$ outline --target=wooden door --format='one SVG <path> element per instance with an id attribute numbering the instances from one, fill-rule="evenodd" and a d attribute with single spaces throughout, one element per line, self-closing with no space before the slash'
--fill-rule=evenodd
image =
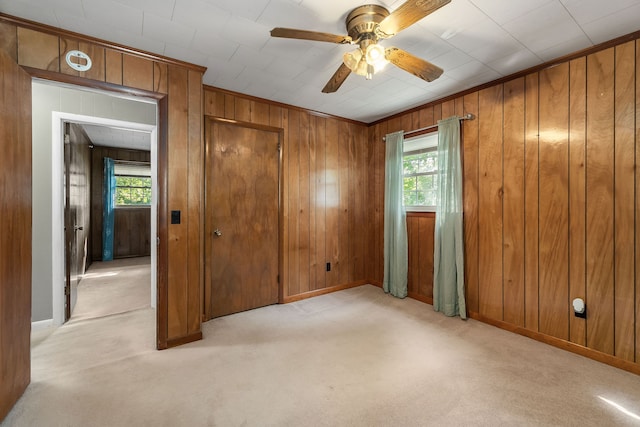
<path id="1" fill-rule="evenodd" d="M 77 261 L 74 256 L 77 252 L 75 235 L 76 233 L 75 227 L 77 222 L 76 215 L 76 211 L 71 203 L 73 187 L 71 184 L 71 175 L 72 153 L 69 128 L 69 124 L 65 123 L 64 156 L 64 181 L 65 185 L 64 200 L 65 261 L 65 321 L 69 320 L 76 299 L 77 279 L 77 273 L 76 269 Z"/>
<path id="2" fill-rule="evenodd" d="M 206 135 L 205 214 L 205 314 L 208 319 L 277 303 L 279 292 L 279 191 L 280 129 L 257 127 L 211 119 L 207 123 Z"/>
<path id="3" fill-rule="evenodd" d="M 31 78 L 0 48 L 0 134 L 0 221 L 2 228 L 0 235 L 0 423 L 25 390 L 30 381 L 31 282 L 32 214 L 31 117 Z"/>
<path id="4" fill-rule="evenodd" d="M 85 270 L 86 262 L 86 249 L 88 231 L 84 227 L 89 225 L 85 217 L 90 210 L 88 185 L 89 167 L 89 147 L 78 135 L 79 125 L 75 124 L 65 123 L 64 166 L 65 195 L 64 199 L 65 243 L 65 321 L 70 318 L 77 300 L 77 286 Z"/>

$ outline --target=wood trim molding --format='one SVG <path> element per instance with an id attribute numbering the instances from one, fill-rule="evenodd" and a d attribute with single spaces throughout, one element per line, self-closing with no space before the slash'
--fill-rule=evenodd
<path id="1" fill-rule="evenodd" d="M 418 217 L 431 218 L 435 218 L 437 213 L 433 212 L 427 212 L 413 211 L 409 211 L 407 212 L 406 213 L 406 217 Z"/>
<path id="2" fill-rule="evenodd" d="M 414 292 L 409 292 L 407 296 L 409 298 L 422 302 L 426 304 L 433 305 L 433 299 L 429 297 L 424 296 Z M 382 289 L 383 287 L 382 283 L 375 281 L 368 281 L 368 283 L 374 286 L 376 286 Z"/>
<path id="3" fill-rule="evenodd" d="M 206 67 L 186 62 L 160 55 L 136 49 L 115 43 L 59 28 L 9 15 L 0 12 L 0 20 L 14 24 L 18 26 L 58 36 L 87 42 L 124 53 L 135 55 L 140 57 L 167 64 L 176 65 L 185 68 L 204 73 L 207 69 Z"/>
<path id="4" fill-rule="evenodd" d="M 235 120 L 236 119 L 228 119 L 216 116 L 208 115 L 204 114 L 205 120 L 210 120 L 214 122 L 229 124 L 241 127 L 267 131 L 270 132 L 279 133 L 281 138 L 283 137 L 284 129 L 280 127 L 278 127 L 251 122 Z M 282 139 L 279 143 L 283 143 Z"/>
<path id="5" fill-rule="evenodd" d="M 128 87 L 111 83 L 94 80 L 82 77 L 64 74 L 57 72 L 38 69 L 30 67 L 22 66 L 22 68 L 34 78 L 60 83 L 78 86 L 87 88 L 119 93 L 134 97 L 144 97 L 157 100 L 160 100 L 167 96 L 166 94 Z"/>
<path id="6" fill-rule="evenodd" d="M 339 291 L 369 284 L 372 284 L 368 281 L 364 280 L 346 284 L 325 288 L 299 294 L 292 296 L 288 296 L 283 298 L 282 303 L 289 303 L 298 301 L 322 295 Z"/>
<path id="7" fill-rule="evenodd" d="M 535 340 L 588 358 L 638 375 L 640 375 L 640 365 L 635 363 L 623 360 L 614 356 L 591 349 L 574 343 L 533 331 L 501 321 L 492 319 L 475 312 L 469 311 L 468 317 L 504 330 L 524 336 Z M 409 293 L 408 297 L 412 298 L 427 304 L 433 305 L 433 299 L 412 293 Z"/>
<path id="8" fill-rule="evenodd" d="M 516 333 L 546 344 L 580 355 L 635 374 L 640 375 L 640 365 L 636 363 L 631 362 L 567 341 L 530 330 L 505 322 L 488 318 L 476 312 L 469 312 L 469 317 L 476 320 L 483 322 L 507 331 Z"/>
<path id="9" fill-rule="evenodd" d="M 471 311 L 467 313 L 469 318 L 494 326 L 504 330 L 524 336 L 554 347 L 577 354 L 602 363 L 639 375 L 640 375 L 640 365 L 577 344 L 527 329 L 502 321 L 492 319 Z M 433 299 L 416 294 L 410 293 L 409 297 L 433 306 Z"/>
<path id="10" fill-rule="evenodd" d="M 157 233 L 160 245 L 153 236 L 151 244 L 157 244 L 156 260 L 157 270 L 156 285 L 157 289 L 156 300 L 156 344 L 158 351 L 169 347 L 168 338 L 168 225 L 169 221 L 168 213 L 168 99 L 165 95 L 158 103 L 158 123 L 157 169 L 158 189 L 157 220 Z"/>
<path id="11" fill-rule="evenodd" d="M 173 339 L 167 340 L 167 346 L 162 349 L 166 349 L 179 346 L 185 344 L 201 340 L 203 336 L 201 331 L 197 331 L 199 332 L 194 333 L 181 337 Z"/>
<path id="12" fill-rule="evenodd" d="M 578 58 L 592 54 L 633 40 L 640 39 L 640 31 L 636 31 L 582 50 L 568 54 L 518 72 L 509 75 L 456 93 L 409 109 L 394 114 L 370 123 L 370 127 L 392 119 L 452 100 L 481 90 L 490 87 L 510 81 L 569 61 Z"/>
<path id="13" fill-rule="evenodd" d="M 285 296 L 285 283 L 284 279 L 285 265 L 285 247 L 284 243 L 285 229 L 285 211 L 284 196 L 283 192 L 285 187 L 284 182 L 285 177 L 284 170 L 285 164 L 284 160 L 285 144 L 289 141 L 285 141 L 285 132 L 284 128 L 277 128 L 269 126 L 268 127 L 278 132 L 278 139 L 279 143 L 278 150 L 278 246 L 278 276 L 277 280 L 278 290 L 278 303 L 283 303 Z"/>
<path id="14" fill-rule="evenodd" d="M 413 292 L 408 292 L 408 297 L 424 303 L 426 304 L 433 305 L 433 300 L 431 297 L 427 297 Z"/>
<path id="15" fill-rule="evenodd" d="M 257 97 L 207 85 L 203 85 L 204 91 L 211 91 L 218 92 L 249 100 L 279 107 L 304 112 L 319 117 L 334 119 L 362 126 L 369 126 L 367 123 L 328 114 L 316 111 L 271 100 Z"/>
<path id="16" fill-rule="evenodd" d="M 579 345 L 574 343 L 533 331 L 501 321 L 488 318 L 478 313 L 470 311 L 468 317 L 504 330 L 524 336 L 560 349 L 574 353 L 605 364 L 639 375 L 640 375 L 640 365 Z M 409 297 L 433 306 L 433 299 L 416 294 L 410 293 Z"/>

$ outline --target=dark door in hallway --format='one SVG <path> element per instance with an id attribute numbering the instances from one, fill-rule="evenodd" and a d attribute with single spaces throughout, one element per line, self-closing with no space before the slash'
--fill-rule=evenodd
<path id="1" fill-rule="evenodd" d="M 77 124 L 65 123 L 64 158 L 64 174 L 65 186 L 64 209 L 65 239 L 65 321 L 69 320 L 77 300 L 77 286 L 86 269 L 90 203 L 90 192 L 89 185 L 90 167 L 89 140 L 83 137 L 82 131 Z"/>
<path id="2" fill-rule="evenodd" d="M 30 383 L 30 359 L 32 244 L 32 158 L 31 125 L 31 79 L 4 50 L 0 49 L 0 142 L 1 163 L 0 172 L 0 221 L 3 227 L 0 237 L 0 423 Z"/>
<path id="3" fill-rule="evenodd" d="M 280 130 L 272 128 L 247 126 L 241 124 L 208 119 L 206 128 L 205 217 L 205 315 L 208 319 L 272 304 L 278 303 L 279 247 L 279 194 Z"/>

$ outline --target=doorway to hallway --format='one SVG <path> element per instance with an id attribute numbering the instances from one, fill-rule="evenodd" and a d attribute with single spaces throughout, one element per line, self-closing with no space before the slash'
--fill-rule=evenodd
<path id="1" fill-rule="evenodd" d="M 103 91 L 89 90 L 80 87 L 34 80 L 33 85 L 33 221 L 33 298 L 32 311 L 35 324 L 41 322 L 56 327 L 63 323 L 70 289 L 65 289 L 65 218 L 64 211 L 66 194 L 79 189 L 79 176 L 91 174 L 91 170 L 65 177 L 64 157 L 65 127 L 68 122 L 80 127 L 82 132 L 91 136 L 85 143 L 95 147 L 107 146 L 110 151 L 120 144 L 123 150 L 142 149 L 148 151 L 146 161 L 150 168 L 153 183 L 151 203 L 147 208 L 147 215 L 151 223 L 146 239 L 150 250 L 144 255 L 149 256 L 151 265 L 151 279 L 146 282 L 150 296 L 147 303 L 155 307 L 156 295 L 156 254 L 158 182 L 157 177 L 158 172 L 157 161 L 158 156 L 157 139 L 158 109 L 156 100 L 128 97 Z M 89 235 L 98 231 L 96 225 L 86 217 L 90 216 L 94 219 L 102 216 L 101 212 L 95 213 L 87 212 L 82 220 L 67 224 L 69 228 L 83 228 L 82 233 L 88 239 L 80 244 L 76 243 L 76 253 L 86 254 L 85 267 L 96 261 L 101 261 L 101 253 L 96 254 L 92 247 L 94 239 Z M 131 134 L 146 140 L 146 148 L 136 147 L 132 141 Z M 90 194 L 91 204 L 101 199 L 101 188 L 97 194 Z M 99 128 L 104 131 L 96 137 L 93 131 Z M 84 268 L 75 268 L 81 279 Z M 88 165 L 94 171 L 103 167 Z M 65 188 L 65 179 L 69 185 L 69 189 Z"/>

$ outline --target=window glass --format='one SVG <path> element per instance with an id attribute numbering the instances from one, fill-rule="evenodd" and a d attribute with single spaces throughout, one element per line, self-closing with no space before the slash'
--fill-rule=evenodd
<path id="1" fill-rule="evenodd" d="M 149 206 L 151 203 L 151 172 L 150 165 L 146 164 L 138 164 L 116 163 L 114 168 L 116 183 L 116 206 L 122 207 L 127 206 Z"/>
<path id="2" fill-rule="evenodd" d="M 405 140 L 404 144 L 403 167 L 403 199 L 405 207 L 409 210 L 434 211 L 436 204 L 437 176 L 437 131 L 429 134 Z"/>

